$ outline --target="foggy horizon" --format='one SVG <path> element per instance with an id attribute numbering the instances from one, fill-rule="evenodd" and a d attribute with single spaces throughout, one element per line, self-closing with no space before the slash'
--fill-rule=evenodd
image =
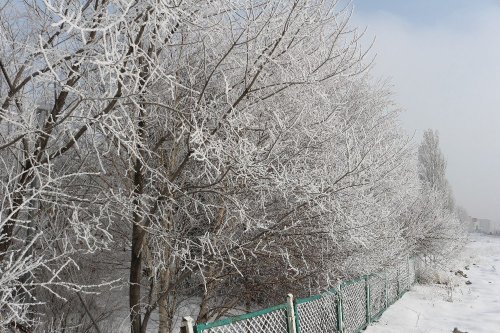
<path id="1" fill-rule="evenodd" d="M 389 78 L 395 99 L 403 111 L 401 115 L 402 123 L 417 144 L 421 141 L 423 131 L 430 128 L 439 131 L 441 147 L 447 161 L 447 175 L 458 205 L 463 206 L 472 217 L 500 220 L 500 173 L 500 157 L 498 153 L 500 146 L 500 115 L 498 111 L 500 95 L 495 91 L 500 84 L 500 46 L 495 41 L 496 32 L 500 30 L 500 7 L 496 1 L 484 1 L 472 4 L 466 1 L 426 1 L 397 3 L 392 1 L 376 1 L 360 0 L 354 2 L 354 21 L 357 26 L 367 28 L 366 39 L 377 38 L 370 54 L 375 57 L 374 73 L 379 77 Z"/>

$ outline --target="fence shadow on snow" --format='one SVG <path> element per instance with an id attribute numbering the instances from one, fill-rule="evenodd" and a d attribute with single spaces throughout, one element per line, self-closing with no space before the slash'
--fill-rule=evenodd
<path id="1" fill-rule="evenodd" d="M 407 291 L 415 281 L 415 265 L 414 260 L 410 259 L 400 262 L 397 266 L 379 272 L 341 283 L 339 286 L 321 294 L 306 298 L 294 300 L 292 295 L 288 295 L 288 303 L 254 312 L 221 320 L 215 322 L 193 325 L 193 321 L 189 316 L 184 319 L 181 333 L 318 333 L 322 332 L 357 333 L 363 330 L 372 322 L 381 316 L 383 312 Z"/>

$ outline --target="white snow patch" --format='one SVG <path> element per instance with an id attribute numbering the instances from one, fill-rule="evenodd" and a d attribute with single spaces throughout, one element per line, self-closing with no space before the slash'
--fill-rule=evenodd
<path id="1" fill-rule="evenodd" d="M 457 258 L 449 263 L 447 269 L 452 271 L 462 270 L 468 277 L 455 277 L 453 281 L 458 282 L 458 286 L 453 287 L 442 285 L 416 285 L 382 315 L 378 322 L 367 328 L 366 333 L 433 333 L 452 332 L 456 326 L 461 332 L 478 333 L 487 333 L 500 332 L 500 237 L 490 236 L 472 235 L 471 241 Z M 470 279 L 470 286 L 464 283 Z"/>

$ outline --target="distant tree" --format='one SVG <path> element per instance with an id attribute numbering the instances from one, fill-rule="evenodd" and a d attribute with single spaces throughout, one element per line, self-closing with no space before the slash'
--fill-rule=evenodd
<path id="1" fill-rule="evenodd" d="M 454 211 L 454 200 L 451 187 L 446 177 L 446 173 L 447 163 L 439 145 L 439 135 L 437 130 L 428 129 L 424 132 L 422 141 L 418 149 L 418 173 L 422 186 L 427 187 L 442 193 L 445 198 L 444 203 L 445 207 L 450 211 Z"/>
<path id="2" fill-rule="evenodd" d="M 402 221 L 406 224 L 405 235 L 413 252 L 421 255 L 430 256 L 434 258 L 445 258 L 463 244 L 464 235 L 464 227 L 457 218 L 452 191 L 446 176 L 446 161 L 439 145 L 439 137 L 438 132 L 430 129 L 424 132 L 423 139 L 418 149 L 418 160 L 417 164 L 419 184 L 419 192 L 407 211 L 401 216 Z"/>
<path id="3" fill-rule="evenodd" d="M 457 205 L 455 207 L 455 213 L 460 222 L 464 225 L 468 227 L 468 225 L 471 221 L 471 216 L 470 216 L 465 208 L 461 206 Z"/>
<path id="4" fill-rule="evenodd" d="M 419 178 L 422 183 L 437 189 L 443 189 L 447 186 L 446 175 L 446 161 L 439 145 L 439 133 L 435 130 L 429 129 L 425 131 L 424 130 L 423 139 L 418 149 L 419 173 Z"/>

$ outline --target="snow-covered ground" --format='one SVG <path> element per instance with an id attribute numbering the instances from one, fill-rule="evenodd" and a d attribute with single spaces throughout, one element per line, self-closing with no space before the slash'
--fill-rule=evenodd
<path id="1" fill-rule="evenodd" d="M 416 285 L 382 315 L 378 322 L 367 328 L 366 333 L 432 333 L 453 332 L 455 326 L 460 332 L 479 333 L 491 333 L 500 332 L 500 237 L 490 236 L 472 235 L 469 243 L 457 259 L 450 261 L 446 268 L 447 272 L 436 279 L 449 284 Z M 467 277 L 455 274 L 458 270 L 462 271 Z M 455 286 L 450 287 L 450 279 Z M 465 284 L 469 280 L 471 285 Z"/>

